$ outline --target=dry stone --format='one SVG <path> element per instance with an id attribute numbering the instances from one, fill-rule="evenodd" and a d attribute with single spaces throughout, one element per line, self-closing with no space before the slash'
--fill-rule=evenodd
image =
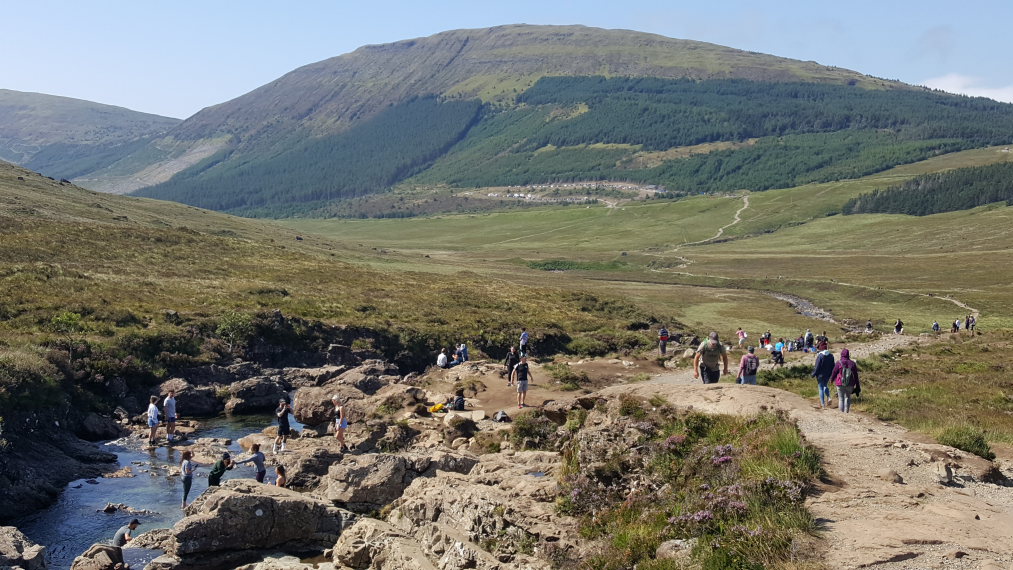
<path id="1" fill-rule="evenodd" d="M 127 568 L 123 562 L 122 551 L 120 547 L 103 544 L 94 544 L 85 552 L 81 555 L 75 558 L 71 566 L 71 570 L 118 570 Z"/>
<path id="2" fill-rule="evenodd" d="M 46 566 L 45 555 L 45 546 L 35 544 L 16 528 L 9 526 L 0 527 L 0 568 L 19 567 L 25 570 L 45 570 Z"/>
<path id="3" fill-rule="evenodd" d="M 225 405 L 225 411 L 229 413 L 244 414 L 270 410 L 275 410 L 281 398 L 287 398 L 286 388 L 277 379 L 265 377 L 254 377 L 231 384 L 228 388 L 230 398 Z"/>

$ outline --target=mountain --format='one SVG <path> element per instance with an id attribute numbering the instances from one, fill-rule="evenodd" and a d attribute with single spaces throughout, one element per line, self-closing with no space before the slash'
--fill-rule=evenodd
<path id="1" fill-rule="evenodd" d="M 237 99 L 205 109 L 161 137 L 100 171 L 81 175 L 75 181 L 91 188 L 120 191 L 150 185 L 136 193 L 244 215 L 331 214 L 337 202 L 380 193 L 393 188 L 481 187 L 571 181 L 623 180 L 662 185 L 676 194 L 744 189 L 759 190 L 859 176 L 954 150 L 1011 142 L 1013 105 L 942 94 L 833 67 L 637 32 L 570 26 L 515 26 L 451 31 L 424 38 L 361 48 L 351 53 L 302 67 Z"/>
<path id="2" fill-rule="evenodd" d="M 101 168 L 116 158 L 142 148 L 155 136 L 162 134 L 178 124 L 180 120 L 72 98 L 0 89 L 0 159 L 25 166 L 59 178 L 69 178 Z"/>

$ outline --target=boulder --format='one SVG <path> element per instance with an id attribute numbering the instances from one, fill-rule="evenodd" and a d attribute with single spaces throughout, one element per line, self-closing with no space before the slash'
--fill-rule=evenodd
<path id="1" fill-rule="evenodd" d="M 71 566 L 71 570 L 117 570 L 126 568 L 123 562 L 122 548 L 105 544 L 94 544 L 83 554 L 75 558 Z"/>
<path id="2" fill-rule="evenodd" d="M 430 561 L 421 545 L 383 521 L 367 518 L 363 518 L 346 530 L 338 540 L 331 553 L 335 566 L 359 569 L 409 570 L 436 570 L 437 566 Z"/>
<path id="3" fill-rule="evenodd" d="M 35 544 L 16 528 L 9 526 L 0 527 L 0 568 L 19 567 L 25 570 L 45 570 L 46 566 L 45 555 L 45 546 Z"/>
<path id="4" fill-rule="evenodd" d="M 177 404 L 177 415 L 182 416 L 195 416 L 202 417 L 215 416 L 224 409 L 224 404 L 218 393 L 218 389 L 213 386 L 195 386 L 180 378 L 173 378 L 162 383 L 159 388 L 159 394 L 165 395 L 170 389 L 175 391 L 175 397 Z"/>
<path id="5" fill-rule="evenodd" d="M 293 444 L 289 443 L 290 453 L 279 454 L 273 458 L 277 463 L 285 466 L 288 478 L 288 487 L 298 489 L 314 489 L 318 487 L 331 466 L 341 460 L 344 454 L 337 449 L 336 441 L 331 448 L 317 446 L 306 450 L 298 448 Z"/>
<path id="6" fill-rule="evenodd" d="M 174 525 L 172 532 L 175 540 L 168 553 L 179 558 L 184 566 L 198 566 L 204 568 L 229 568 L 259 559 L 265 551 L 307 554 L 320 554 L 336 542 L 343 529 L 354 521 L 355 515 L 321 500 L 304 495 L 292 490 L 257 483 L 250 480 L 238 479 L 224 482 L 221 487 L 213 488 L 203 494 L 186 509 L 186 516 Z"/>
<path id="7" fill-rule="evenodd" d="M 295 388 L 319 386 L 327 382 L 345 372 L 350 368 L 347 366 L 339 366 L 330 365 L 317 368 L 287 368 L 282 370 L 281 377 L 284 382 Z"/>
<path id="8" fill-rule="evenodd" d="M 358 404 L 354 407 L 371 411 L 379 415 L 389 415 L 426 400 L 426 393 L 423 389 L 413 386 L 395 383 L 384 386 L 373 395 L 365 399 L 361 404 Z"/>
<path id="9" fill-rule="evenodd" d="M 329 563 L 306 563 L 296 556 L 286 555 L 278 553 L 267 557 L 258 562 L 244 565 L 236 567 L 236 570 L 334 570 L 334 566 Z"/>
<path id="10" fill-rule="evenodd" d="M 229 414 L 245 414 L 276 409 L 281 398 L 287 398 L 287 392 L 285 387 L 277 378 L 261 377 L 255 377 L 233 383 L 227 388 L 231 398 L 225 403 L 225 411 Z"/>
<path id="11" fill-rule="evenodd" d="M 129 433 L 116 420 L 110 417 L 101 416 L 91 411 L 84 419 L 77 433 L 82 438 L 89 441 L 98 441 L 118 439 Z"/>
<path id="12" fill-rule="evenodd" d="M 133 538 L 125 548 L 142 548 L 165 551 L 171 546 L 173 539 L 171 529 L 165 528 L 151 530 L 143 533 Z"/>
<path id="13" fill-rule="evenodd" d="M 293 413 L 297 421 L 307 426 L 314 427 L 325 426 L 334 419 L 334 407 L 331 400 L 333 395 L 354 401 L 363 399 L 365 394 L 351 386 L 329 384 L 323 387 L 316 387 L 300 388 L 296 393 L 293 408 Z M 357 406 L 349 404 L 348 409 L 350 420 L 361 419 L 361 411 L 357 412 Z M 360 418 L 355 418 L 352 414 L 358 414 Z"/>
<path id="14" fill-rule="evenodd" d="M 478 461 L 474 456 L 440 451 L 429 453 L 400 453 L 394 454 L 382 453 L 347 456 L 342 462 L 331 465 L 319 489 L 320 494 L 328 500 L 357 512 L 368 512 L 380 509 L 400 497 L 406 488 L 417 478 L 434 476 L 437 471 L 449 471 L 468 474 Z"/>
<path id="15" fill-rule="evenodd" d="M 332 381 L 328 382 L 325 386 L 336 385 L 351 386 L 368 395 L 373 395 L 385 385 L 400 382 L 400 371 L 396 365 L 379 360 L 366 360 L 363 364 L 345 372 Z"/>
<path id="16" fill-rule="evenodd" d="M 248 378 L 262 374 L 262 369 L 258 364 L 251 362 L 243 362 L 227 366 L 211 365 L 188 369 L 182 373 L 183 380 L 194 386 L 227 385 Z"/>

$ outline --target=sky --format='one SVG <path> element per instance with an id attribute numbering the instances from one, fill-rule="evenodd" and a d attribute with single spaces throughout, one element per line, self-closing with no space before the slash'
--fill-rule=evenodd
<path id="1" fill-rule="evenodd" d="M 965 1 L 861 0 L 838 1 L 640 0 L 633 2 L 586 0 L 431 1 L 219 0 L 0 0 L 5 27 L 0 35 L 0 88 L 78 98 L 183 119 L 204 108 L 238 97 L 301 66 L 352 51 L 357 47 L 431 35 L 445 30 L 513 24 L 575 24 L 642 31 L 847 68 L 870 75 L 955 92 L 1013 102 L 1013 48 L 1006 40 L 1013 17 L 1013 3 L 1006 0 Z"/>

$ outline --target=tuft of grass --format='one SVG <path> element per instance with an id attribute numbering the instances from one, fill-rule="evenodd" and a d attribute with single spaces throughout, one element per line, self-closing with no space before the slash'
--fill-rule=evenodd
<path id="1" fill-rule="evenodd" d="M 937 437 L 937 441 L 942 444 L 947 445 L 977 455 L 988 460 L 994 460 L 996 456 L 992 451 L 987 441 L 985 432 L 981 429 L 970 426 L 951 426 L 944 429 Z"/>

